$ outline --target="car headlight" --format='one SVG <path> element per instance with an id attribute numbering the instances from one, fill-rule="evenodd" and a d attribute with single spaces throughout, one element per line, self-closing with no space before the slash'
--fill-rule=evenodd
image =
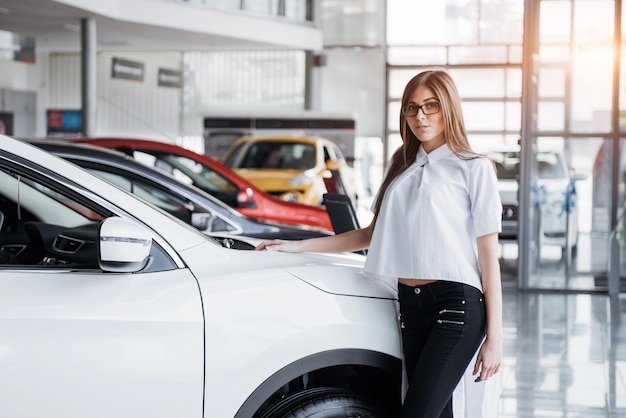
<path id="1" fill-rule="evenodd" d="M 308 185 L 314 182 L 314 179 L 306 173 L 303 173 L 299 175 L 290 180 L 287 184 L 291 186 L 300 185 Z"/>

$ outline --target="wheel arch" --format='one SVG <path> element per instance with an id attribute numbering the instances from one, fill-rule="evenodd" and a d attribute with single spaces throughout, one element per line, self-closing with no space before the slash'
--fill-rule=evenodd
<path id="1" fill-rule="evenodd" d="M 402 363 L 401 359 L 391 355 L 379 352 L 362 349 L 337 349 L 310 355 L 286 366 L 276 372 L 255 389 L 241 406 L 234 418 L 249 418 L 268 407 L 277 399 L 303 387 L 318 387 L 330 385 L 364 395 L 374 397 L 381 402 L 390 403 L 392 407 L 399 407 L 401 399 Z"/>

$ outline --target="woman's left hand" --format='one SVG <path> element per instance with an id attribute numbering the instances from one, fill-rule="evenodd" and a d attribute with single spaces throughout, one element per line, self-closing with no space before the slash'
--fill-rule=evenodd
<path id="1" fill-rule="evenodd" d="M 492 342 L 487 339 L 483 343 L 479 351 L 473 372 L 474 375 L 480 374 L 475 380 L 477 382 L 485 381 L 495 374 L 499 372 L 501 363 L 502 353 L 501 344 L 498 342 Z"/>

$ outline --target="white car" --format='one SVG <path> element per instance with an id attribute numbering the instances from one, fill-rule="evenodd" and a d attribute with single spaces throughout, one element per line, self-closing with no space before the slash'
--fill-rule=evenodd
<path id="1" fill-rule="evenodd" d="M 537 177 L 532 186 L 531 195 L 531 204 L 535 205 L 540 209 L 539 229 L 541 233 L 541 244 L 559 246 L 564 250 L 567 248 L 567 235 L 569 231 L 569 243 L 573 249 L 577 246 L 578 238 L 578 208 L 575 182 L 587 177 L 583 174 L 574 173 L 569 167 L 562 151 L 550 149 L 541 149 L 536 153 L 537 169 Z M 518 192 L 520 168 L 520 152 L 519 147 L 510 147 L 490 150 L 483 153 L 495 163 L 503 209 L 501 240 L 517 240 L 518 232 L 518 211 L 519 203 Z"/>
<path id="2" fill-rule="evenodd" d="M 243 242 L 223 244 L 80 168 L 19 140 L 0 136 L 0 416 L 13 418 L 54 417 L 274 418 L 285 416 L 339 416 L 388 417 L 396 415 L 401 399 L 401 348 L 394 292 L 388 286 L 364 274 L 362 255 L 300 254 L 238 250 L 253 247 Z"/>

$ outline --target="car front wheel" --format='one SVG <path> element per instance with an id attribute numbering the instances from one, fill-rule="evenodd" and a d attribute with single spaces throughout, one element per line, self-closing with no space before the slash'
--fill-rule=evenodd
<path id="1" fill-rule="evenodd" d="M 359 395 L 336 388 L 315 388 L 289 395 L 262 413 L 258 418 L 345 418 L 349 417 L 370 418 L 391 418 L 392 416 L 383 406 Z"/>

